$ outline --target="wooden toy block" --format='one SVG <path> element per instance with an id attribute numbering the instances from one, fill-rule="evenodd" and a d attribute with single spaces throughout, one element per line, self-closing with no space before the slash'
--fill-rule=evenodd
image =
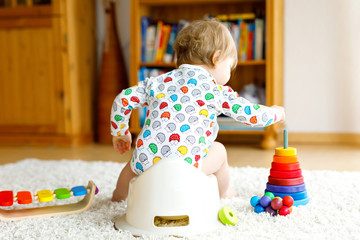
<path id="1" fill-rule="evenodd" d="M 28 204 L 32 203 L 32 196 L 30 192 L 28 191 L 19 191 L 21 192 L 17 192 L 17 200 L 18 204 Z"/>
<path id="2" fill-rule="evenodd" d="M 87 189 L 83 186 L 78 186 L 74 187 L 70 190 L 72 191 L 74 196 L 79 196 L 86 195 L 87 193 Z"/>
<path id="3" fill-rule="evenodd" d="M 40 202 L 47 202 L 52 201 L 54 197 L 52 192 L 49 190 L 40 190 L 42 191 L 38 191 L 37 194 L 39 201 Z"/>
<path id="4" fill-rule="evenodd" d="M 56 189 L 54 192 L 56 196 L 57 199 L 65 199 L 70 198 L 71 194 L 69 190 L 66 188 L 59 188 L 61 189 Z"/>
<path id="5" fill-rule="evenodd" d="M 12 206 L 13 204 L 14 199 L 13 194 L 13 192 L 11 191 L 1 191 L 0 194 L 0 206 Z"/>

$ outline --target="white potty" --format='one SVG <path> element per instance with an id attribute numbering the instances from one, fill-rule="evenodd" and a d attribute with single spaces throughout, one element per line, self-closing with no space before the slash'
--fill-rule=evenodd
<path id="1" fill-rule="evenodd" d="M 129 231 L 134 235 L 167 235 L 184 236 L 201 233 L 213 230 L 222 225 L 218 218 L 217 214 L 221 207 L 218 188 L 217 180 L 214 175 L 207 176 L 202 172 L 186 162 L 175 159 L 165 159 L 159 161 L 140 175 L 134 178 L 130 182 L 127 206 L 127 213 L 123 215 L 115 221 L 115 228 Z M 176 224 L 160 225 L 156 223 L 165 221 Z"/>

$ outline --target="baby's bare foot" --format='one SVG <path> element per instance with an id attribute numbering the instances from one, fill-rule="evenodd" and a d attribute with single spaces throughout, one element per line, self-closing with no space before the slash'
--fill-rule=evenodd
<path id="1" fill-rule="evenodd" d="M 232 188 L 229 187 L 227 191 L 220 197 L 223 199 L 230 199 L 238 196 L 237 192 Z"/>

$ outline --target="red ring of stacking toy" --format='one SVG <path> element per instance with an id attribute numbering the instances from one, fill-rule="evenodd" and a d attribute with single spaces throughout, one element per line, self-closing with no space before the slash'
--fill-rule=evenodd
<path id="1" fill-rule="evenodd" d="M 268 182 L 273 185 L 288 186 L 298 185 L 304 183 L 304 178 L 302 177 L 286 179 L 279 178 L 275 178 L 271 176 L 268 177 Z"/>
<path id="2" fill-rule="evenodd" d="M 291 163 L 287 164 L 283 163 L 272 162 L 272 169 L 282 171 L 291 171 L 300 169 L 300 164 L 299 162 L 295 163 Z"/>
<path id="3" fill-rule="evenodd" d="M 302 171 L 301 169 L 290 171 L 282 171 L 271 169 L 270 170 L 270 176 L 274 177 L 275 178 L 295 178 L 302 177 Z"/>
<path id="4" fill-rule="evenodd" d="M 291 156 L 282 156 L 274 155 L 273 157 L 273 161 L 275 162 L 288 164 L 289 163 L 294 163 L 298 162 L 298 158 L 297 155 Z"/>

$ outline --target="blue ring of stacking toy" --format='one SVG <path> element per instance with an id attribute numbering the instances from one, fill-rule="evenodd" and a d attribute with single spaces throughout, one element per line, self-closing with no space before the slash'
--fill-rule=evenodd
<path id="1" fill-rule="evenodd" d="M 280 193 L 272 192 L 276 197 L 279 197 L 284 198 L 284 197 L 289 195 L 290 196 L 295 200 L 293 201 L 300 200 L 308 198 L 307 191 L 305 190 L 300 192 L 294 193 Z M 271 192 L 267 189 L 266 188 L 265 192 Z"/>
<path id="2" fill-rule="evenodd" d="M 266 186 L 267 191 L 271 192 L 284 193 L 293 193 L 300 192 L 306 190 L 305 185 L 305 183 L 298 185 L 288 186 L 284 186 L 274 185 L 267 183 L 267 188 Z"/>
<path id="3" fill-rule="evenodd" d="M 298 207 L 296 206 L 304 205 L 308 204 L 310 200 L 309 198 L 304 198 L 306 199 L 298 200 L 294 201 L 294 202 L 293 206 Z"/>

